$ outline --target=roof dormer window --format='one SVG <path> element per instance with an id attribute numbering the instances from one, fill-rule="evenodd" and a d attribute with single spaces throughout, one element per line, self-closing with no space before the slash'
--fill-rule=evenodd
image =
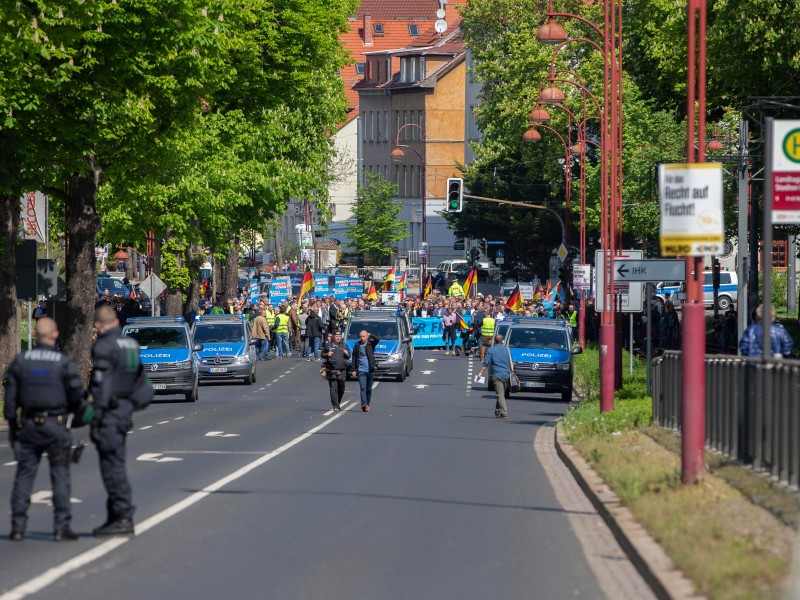
<path id="1" fill-rule="evenodd" d="M 408 27 L 409 35 L 412 37 L 418 37 L 419 35 L 419 28 L 418 24 L 409 24 Z"/>
<path id="2" fill-rule="evenodd" d="M 355 66 L 356 68 L 356 74 L 359 75 L 364 75 L 365 71 L 365 63 L 363 62 L 357 62 Z"/>
<path id="3" fill-rule="evenodd" d="M 381 23 L 375 23 L 374 26 L 374 31 L 375 35 L 382 36 L 384 35 L 384 25 Z"/>

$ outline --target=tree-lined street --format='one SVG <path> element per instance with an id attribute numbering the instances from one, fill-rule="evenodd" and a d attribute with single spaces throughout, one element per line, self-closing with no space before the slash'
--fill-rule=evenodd
<path id="1" fill-rule="evenodd" d="M 551 428 L 566 406 L 547 397 L 511 399 L 509 421 L 494 419 L 494 394 L 469 384 L 479 363 L 430 351 L 418 351 L 413 376 L 402 384 L 380 380 L 374 391 L 372 413 L 358 411 L 357 383 L 348 382 L 343 412 L 330 413 L 326 387 L 312 364 L 291 359 L 258 364 L 258 382 L 252 386 L 204 385 L 197 404 L 160 400 L 138 415 L 127 446 L 139 534 L 133 538 L 92 539 L 87 533 L 102 520 L 104 499 L 93 448 L 73 471 L 73 527 L 82 537 L 76 544 L 50 543 L 51 508 L 44 504 L 49 487 L 45 468 L 40 470 L 27 543 L 5 552 L 0 572 L 4 594 L 28 582 L 34 592 L 48 569 L 57 568 L 53 581 L 35 597 L 62 599 L 91 597 L 193 597 L 466 598 L 530 598 L 533 589 L 538 597 L 643 598 L 646 588 L 554 452 Z M 8 495 L 14 468 L 0 464 L 0 495 Z M 611 542 L 593 550 L 584 546 L 587 540 L 599 541 L 604 529 Z M 75 430 L 75 439 L 86 437 L 86 430 Z"/>

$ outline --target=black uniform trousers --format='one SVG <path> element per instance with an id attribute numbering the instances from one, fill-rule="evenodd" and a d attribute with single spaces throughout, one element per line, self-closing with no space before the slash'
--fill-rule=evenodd
<path id="1" fill-rule="evenodd" d="M 339 407 L 345 391 L 346 374 L 343 370 L 338 376 L 336 376 L 329 372 L 328 379 L 330 392 L 330 396 L 332 407 L 337 408 Z"/>
<path id="2" fill-rule="evenodd" d="M 64 423 L 59 421 L 57 417 L 43 417 L 41 422 L 37 423 L 32 419 L 24 418 L 13 445 L 14 454 L 18 464 L 12 492 L 11 506 L 12 510 L 12 530 L 22 532 L 26 530 L 28 509 L 36 475 L 42 454 L 46 451 L 48 455 L 54 512 L 54 529 L 68 526 L 71 520 L 69 458 L 71 443 L 71 436 Z"/>
<path id="3" fill-rule="evenodd" d="M 132 420 L 129 412 L 124 410 L 120 408 L 104 413 L 103 417 L 97 424 L 93 424 L 91 435 L 98 452 L 102 480 L 108 496 L 106 509 L 109 522 L 121 519 L 132 519 L 134 510 L 131 488 L 125 467 L 126 455 L 125 443 L 127 433 L 132 426 Z"/>

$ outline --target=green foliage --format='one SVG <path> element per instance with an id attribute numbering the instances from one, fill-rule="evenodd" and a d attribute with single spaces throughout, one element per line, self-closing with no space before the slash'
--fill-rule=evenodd
<path id="1" fill-rule="evenodd" d="M 191 275 L 189 269 L 178 257 L 182 257 L 186 250 L 186 244 L 175 239 L 171 239 L 162 244 L 161 278 L 169 289 L 184 292 L 189 288 L 191 281 Z"/>
<path id="2" fill-rule="evenodd" d="M 374 264 L 380 264 L 381 259 L 387 256 L 393 243 L 408 236 L 408 222 L 396 220 L 402 206 L 391 199 L 397 194 L 397 186 L 385 180 L 381 174 L 366 173 L 366 185 L 359 185 L 353 213 L 357 223 L 348 225 L 350 239 L 357 252 L 364 255 L 367 262 Z"/>

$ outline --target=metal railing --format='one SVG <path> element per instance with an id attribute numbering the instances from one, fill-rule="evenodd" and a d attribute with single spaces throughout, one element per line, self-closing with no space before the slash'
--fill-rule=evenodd
<path id="1" fill-rule="evenodd" d="M 767 359 L 732 356 L 707 355 L 705 360 L 706 370 L 706 447 L 752 466 L 754 470 L 766 472 L 778 481 L 797 489 L 800 482 L 800 361 L 784 359 Z M 668 351 L 653 361 L 653 394 L 652 399 L 654 420 L 663 427 L 679 431 L 681 422 L 682 352 Z"/>

